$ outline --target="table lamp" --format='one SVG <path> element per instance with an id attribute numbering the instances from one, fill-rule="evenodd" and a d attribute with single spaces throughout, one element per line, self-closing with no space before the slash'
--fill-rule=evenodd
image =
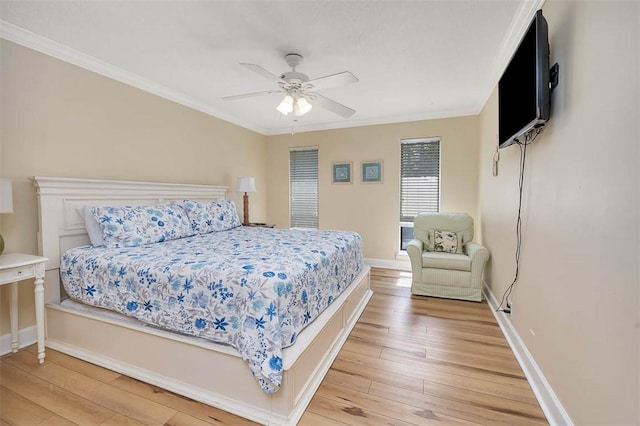
<path id="1" fill-rule="evenodd" d="M 256 192 L 255 181 L 253 177 L 237 177 L 237 192 L 244 192 L 243 200 L 244 202 L 244 210 L 243 225 L 247 226 L 250 224 L 249 219 L 249 203 L 248 192 Z"/>
<path id="2" fill-rule="evenodd" d="M 13 213 L 13 205 L 12 184 L 11 180 L 4 178 L 0 178 L 0 214 L 9 213 Z M 4 240 L 0 232 L 0 256 L 4 250 Z"/>

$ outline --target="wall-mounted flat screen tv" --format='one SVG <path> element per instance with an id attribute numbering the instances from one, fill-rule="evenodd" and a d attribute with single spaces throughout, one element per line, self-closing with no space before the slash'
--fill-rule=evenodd
<path id="1" fill-rule="evenodd" d="M 499 81 L 499 147 L 503 148 L 518 142 L 524 142 L 524 136 L 534 128 L 544 126 L 550 115 L 550 77 L 548 31 L 547 23 L 540 10 L 537 12 Z"/>

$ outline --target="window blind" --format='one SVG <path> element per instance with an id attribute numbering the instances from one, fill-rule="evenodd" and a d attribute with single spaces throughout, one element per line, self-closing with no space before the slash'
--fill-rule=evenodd
<path id="1" fill-rule="evenodd" d="M 414 217 L 419 213 L 426 212 L 439 212 L 440 171 L 440 140 L 436 138 L 407 139 L 401 142 L 401 170 L 400 211 L 400 222 L 413 222 Z"/>
<path id="2" fill-rule="evenodd" d="M 315 146 L 314 148 L 296 149 L 290 150 L 290 227 L 295 228 L 318 228 L 318 150 Z"/>

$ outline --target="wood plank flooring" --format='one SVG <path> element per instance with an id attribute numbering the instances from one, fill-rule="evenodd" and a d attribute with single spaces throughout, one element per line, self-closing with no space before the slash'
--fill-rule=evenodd
<path id="1" fill-rule="evenodd" d="M 513 354 L 509 348 L 487 304 L 410 296 L 410 273 L 372 268 L 371 283 L 374 295 L 298 424 L 327 426 L 336 425 L 515 424 L 548 424 Z M 168 425 L 249 425 L 254 423 L 228 413 L 49 349 L 44 366 L 37 363 L 35 345 L 0 359 L 0 425 L 137 425 L 141 424 Z"/>

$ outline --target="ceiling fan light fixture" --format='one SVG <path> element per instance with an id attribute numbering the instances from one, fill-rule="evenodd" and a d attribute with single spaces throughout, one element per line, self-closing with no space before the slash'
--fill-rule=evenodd
<path id="1" fill-rule="evenodd" d="M 297 67 L 302 61 L 302 55 L 295 53 L 285 54 L 285 60 L 292 70 L 277 75 L 256 64 L 240 63 L 247 69 L 258 74 L 267 79 L 277 83 L 278 89 L 223 97 L 226 100 L 233 100 L 273 94 L 285 94 L 284 98 L 275 109 L 286 117 L 291 112 L 298 117 L 304 115 L 310 111 L 316 103 L 320 107 L 345 118 L 351 117 L 356 111 L 331 99 L 321 95 L 315 91 L 357 82 L 358 78 L 348 71 L 341 72 L 312 79 L 305 74 L 297 71 Z"/>
<path id="2" fill-rule="evenodd" d="M 278 105 L 277 110 L 284 115 L 288 115 L 288 113 L 293 111 L 294 109 L 294 100 L 292 96 L 288 94 L 287 94 L 280 104 Z"/>
<path id="3" fill-rule="evenodd" d="M 294 115 L 297 116 L 301 116 L 309 112 L 312 108 L 312 104 L 304 97 L 300 97 L 295 101 L 294 108 Z"/>

